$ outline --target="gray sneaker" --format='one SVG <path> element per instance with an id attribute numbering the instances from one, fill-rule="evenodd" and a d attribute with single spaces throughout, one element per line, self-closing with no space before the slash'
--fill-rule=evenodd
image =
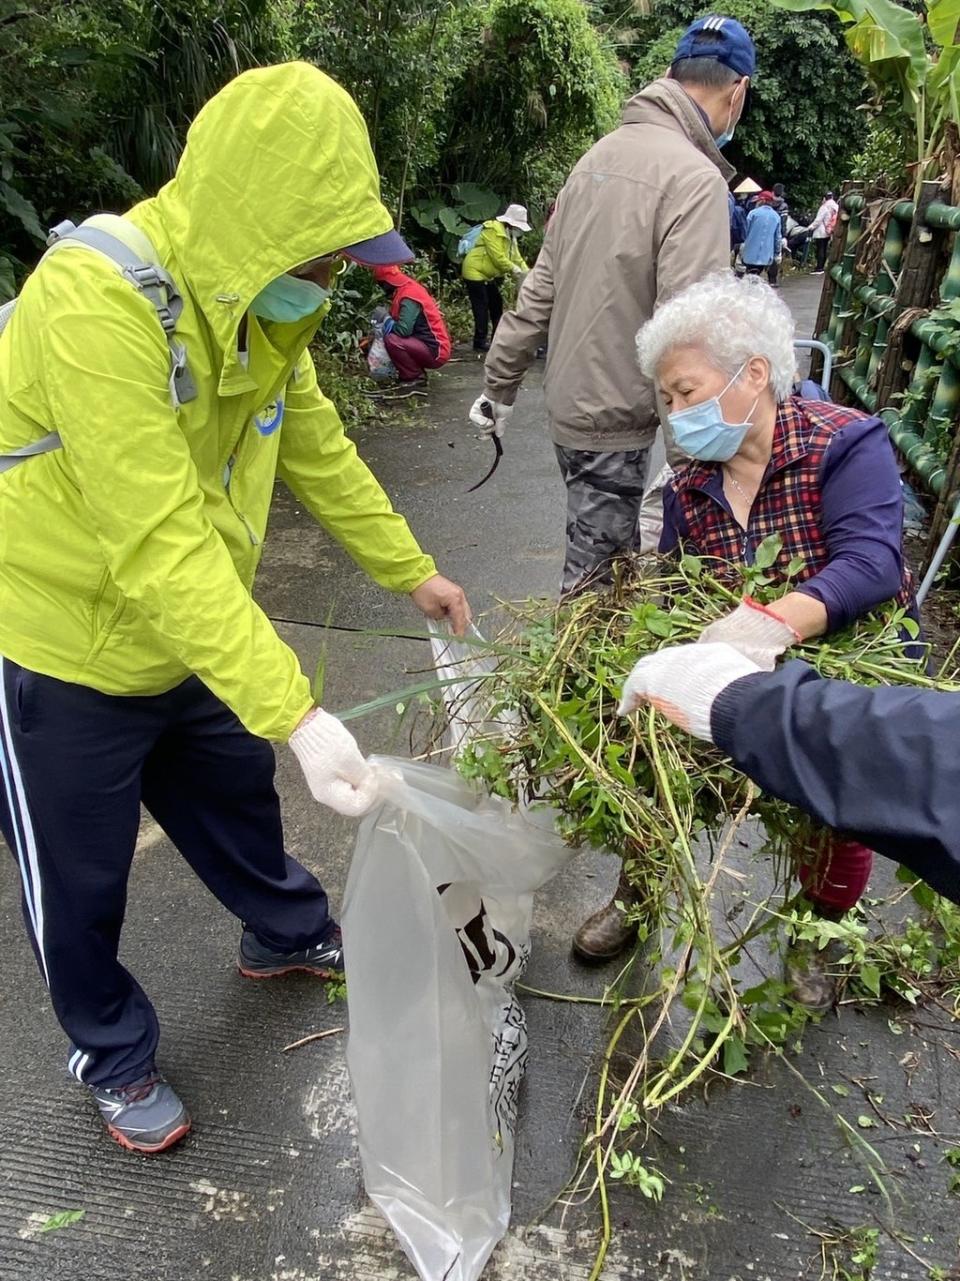
<path id="1" fill-rule="evenodd" d="M 123 1147 L 132 1151 L 149 1154 L 161 1152 L 175 1144 L 190 1131 L 191 1120 L 183 1104 L 171 1086 L 155 1071 L 136 1081 L 117 1088 L 90 1086 L 90 1090 L 100 1110 L 103 1121 L 110 1136 Z"/>
<path id="2" fill-rule="evenodd" d="M 340 978 L 344 969 L 342 940 L 340 928 L 334 924 L 323 942 L 294 952 L 280 953 L 266 947 L 249 928 L 245 928 L 241 937 L 237 964 L 240 974 L 249 978 L 271 978 L 298 971 L 306 972 L 322 978 Z"/>

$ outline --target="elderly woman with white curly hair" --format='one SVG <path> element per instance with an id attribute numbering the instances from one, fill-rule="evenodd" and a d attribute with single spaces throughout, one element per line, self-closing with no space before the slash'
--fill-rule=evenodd
<path id="1" fill-rule="evenodd" d="M 773 534 L 782 539 L 779 554 L 768 575 L 791 588 L 768 609 L 747 597 L 728 615 L 704 630 L 700 640 L 726 641 L 767 669 L 794 643 L 841 628 L 886 601 L 913 607 L 912 579 L 902 557 L 902 492 L 894 454 L 883 421 L 852 409 L 791 394 L 795 376 L 794 325 L 787 307 L 765 283 L 721 273 L 687 288 L 667 302 L 636 335 L 642 372 L 657 383 L 677 445 L 693 460 L 678 471 L 665 491 L 661 552 L 680 550 L 719 561 L 715 571 L 733 586 L 743 581 L 738 566 L 751 563 L 761 542 Z M 808 896 L 820 914 L 838 916 L 853 906 L 866 888 L 873 856 L 865 847 L 829 832 L 820 849 L 803 851 L 801 878 Z M 790 973 L 797 999 L 821 1009 L 832 1001 L 832 986 L 817 957 L 796 955 Z"/>
<path id="2" fill-rule="evenodd" d="M 770 535 L 780 536 L 781 548 L 770 574 L 796 588 L 777 600 L 775 611 L 763 609 L 747 598 L 730 616 L 707 628 L 703 639 L 728 641 L 768 668 L 792 643 L 842 628 L 892 598 L 909 609 L 913 602 L 912 580 L 902 556 L 903 500 L 897 465 L 884 422 L 860 411 L 791 394 L 796 371 L 793 319 L 783 301 L 764 283 L 721 272 L 676 295 L 637 333 L 638 352 L 643 373 L 656 380 L 676 443 L 693 461 L 677 472 L 665 494 L 662 553 L 677 547 L 730 563 L 729 581 L 737 582 L 736 564 L 751 564 L 759 544 Z M 800 560 L 804 567 L 791 576 L 788 566 Z"/>

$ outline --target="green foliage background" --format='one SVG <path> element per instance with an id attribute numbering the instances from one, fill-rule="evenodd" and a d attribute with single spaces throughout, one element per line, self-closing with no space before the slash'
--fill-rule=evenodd
<path id="1" fill-rule="evenodd" d="M 431 0 L 176 0 L 0 0 L 0 297 L 7 295 L 38 255 L 49 224 L 102 209 L 120 210 L 166 181 L 176 163 L 187 124 L 202 103 L 239 70 L 261 63 L 303 56 L 348 86 L 365 114 L 383 177 L 384 195 L 417 247 L 447 264 L 462 229 L 513 200 L 528 204 L 537 224 L 574 163 L 598 136 L 616 125 L 624 97 L 665 70 L 682 27 L 707 8 L 693 0 L 626 0 Z M 846 50 L 836 18 L 822 14 L 782 12 L 764 0 L 729 0 L 721 9 L 740 18 L 757 38 L 759 66 L 752 102 L 728 154 L 739 169 L 765 183 L 784 181 L 795 205 L 814 207 L 823 189 L 847 177 L 866 134 L 862 74 Z M 531 235 L 523 246 L 532 258 L 538 241 Z"/>
<path id="2" fill-rule="evenodd" d="M 201 104 L 238 71 L 260 63 L 301 56 L 324 69 L 351 90 L 365 114 L 383 177 L 385 199 L 401 214 L 414 202 L 439 201 L 438 208 L 455 206 L 460 184 L 480 183 L 491 212 L 516 199 L 542 212 L 575 161 L 597 136 L 614 125 L 625 88 L 621 70 L 579 0 L 398 0 L 343 5 L 339 0 L 88 0 L 43 0 L 30 7 L 18 0 L 0 0 L 0 264 L 0 289 L 7 291 L 40 251 L 47 226 L 65 216 L 78 218 L 99 209 L 121 209 L 163 184 L 175 166 L 187 125 Z M 434 216 L 411 223 L 412 235 L 428 248 L 440 248 L 446 233 Z"/>

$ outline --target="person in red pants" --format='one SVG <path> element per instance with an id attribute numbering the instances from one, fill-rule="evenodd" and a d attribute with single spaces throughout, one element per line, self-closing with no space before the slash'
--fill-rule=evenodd
<path id="1" fill-rule="evenodd" d="M 373 269 L 373 276 L 389 296 L 390 317 L 384 335 L 384 343 L 396 370 L 401 390 L 411 393 L 425 389 L 427 381 L 426 371 L 440 368 L 450 358 L 451 340 L 438 304 L 425 287 L 395 266 L 383 266 Z"/>

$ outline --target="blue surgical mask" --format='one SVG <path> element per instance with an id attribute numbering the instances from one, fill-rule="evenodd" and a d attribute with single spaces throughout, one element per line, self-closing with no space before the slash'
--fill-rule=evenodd
<path id="1" fill-rule="evenodd" d="M 733 106 L 731 102 L 731 107 L 728 117 L 727 128 L 715 139 L 717 147 L 722 149 L 732 141 L 734 137 L 737 122 L 733 120 Z"/>
<path id="2" fill-rule="evenodd" d="M 759 400 L 755 401 L 745 422 L 737 424 L 728 423 L 724 418 L 720 398 L 734 383 L 742 371 L 743 365 L 718 395 L 677 412 L 668 414 L 668 420 L 678 448 L 697 460 L 708 462 L 726 462 L 736 454 L 752 424 L 749 420 Z"/>
<path id="3" fill-rule="evenodd" d="M 309 280 L 285 274 L 272 281 L 257 294 L 250 305 L 250 310 L 260 318 L 282 323 L 291 323 L 303 320 L 317 311 L 329 297 L 331 291 Z"/>

